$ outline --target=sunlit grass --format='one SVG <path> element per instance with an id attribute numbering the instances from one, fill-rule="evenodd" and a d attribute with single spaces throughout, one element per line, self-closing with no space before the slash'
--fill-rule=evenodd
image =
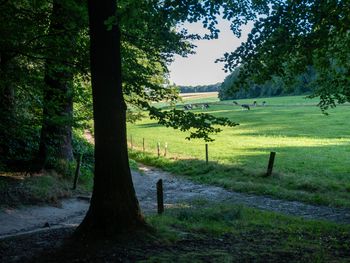
<path id="1" fill-rule="evenodd" d="M 246 175 L 224 176 L 222 172 L 217 172 L 215 176 L 208 174 L 209 179 L 202 175 L 199 181 L 219 184 L 235 190 L 274 195 L 291 199 L 299 199 L 318 203 L 342 205 L 350 206 L 350 202 L 340 201 L 338 199 L 350 200 L 350 125 L 349 121 L 350 109 L 349 105 L 342 105 L 329 111 L 330 115 L 324 115 L 316 105 L 317 99 L 308 100 L 300 96 L 288 97 L 257 99 L 259 106 L 263 100 L 267 102 L 267 106 L 252 107 L 250 111 L 242 110 L 240 106 L 236 106 L 230 101 L 223 105 L 212 104 L 209 109 L 203 111 L 219 117 L 226 117 L 241 124 L 235 128 L 223 127 L 223 131 L 212 137 L 216 140 L 209 144 L 209 161 L 214 162 L 219 165 L 237 168 L 246 171 Z M 128 126 L 128 135 L 133 137 L 134 148 L 142 151 L 142 139 L 145 138 L 146 152 L 157 154 L 157 142 L 161 143 L 161 155 L 164 155 L 164 145 L 168 145 L 167 158 L 172 158 L 173 161 L 187 159 L 205 160 L 205 142 L 198 140 L 185 140 L 187 134 L 168 128 L 163 127 L 148 119 L 144 119 L 140 122 Z M 265 173 L 270 151 L 276 151 L 274 172 L 276 176 L 271 179 L 264 179 L 248 176 L 252 173 L 261 175 Z M 315 197 L 303 198 L 304 193 L 330 195 L 326 198 Z M 252 103 L 254 99 L 238 101 L 240 103 Z M 191 178 L 197 177 L 194 170 Z M 199 108 L 193 112 L 203 112 Z M 281 189 L 287 192 L 281 194 Z"/>

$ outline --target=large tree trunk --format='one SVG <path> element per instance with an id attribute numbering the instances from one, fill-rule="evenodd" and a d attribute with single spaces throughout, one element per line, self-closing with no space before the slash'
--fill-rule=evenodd
<path id="1" fill-rule="evenodd" d="M 138 203 L 132 181 L 128 158 L 126 128 L 126 105 L 124 101 L 122 91 L 121 70 L 120 34 L 118 25 L 114 25 L 111 30 L 107 30 L 105 22 L 108 18 L 115 16 L 117 0 L 108 0 L 102 1 L 88 0 L 90 31 L 90 50 L 94 119 L 95 149 L 95 168 L 94 187 L 90 207 L 84 220 L 78 228 L 77 233 L 82 235 L 97 234 L 108 235 L 144 226 L 144 221 Z"/>
<path id="2" fill-rule="evenodd" d="M 61 50 L 55 49 L 56 54 L 51 54 L 53 60 L 47 59 L 45 67 L 45 82 L 43 94 L 43 120 L 41 132 L 39 152 L 39 158 L 42 168 L 57 168 L 57 164 L 65 166 L 66 163 L 73 160 L 72 139 L 73 98 L 73 73 L 69 66 L 58 62 L 64 58 L 60 57 L 67 55 L 74 47 L 75 31 L 70 28 L 66 29 L 64 25 L 69 23 L 69 15 L 60 2 L 57 0 L 53 2 L 53 6 L 49 31 L 50 35 L 62 34 L 62 32 L 68 32 L 59 39 L 61 45 Z M 48 45 L 52 50 L 55 45 L 56 37 L 48 41 Z M 64 59 L 69 60 L 66 56 Z"/>

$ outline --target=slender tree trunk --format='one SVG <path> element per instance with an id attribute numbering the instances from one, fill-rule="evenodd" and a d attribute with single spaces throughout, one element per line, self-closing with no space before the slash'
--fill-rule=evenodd
<path id="1" fill-rule="evenodd" d="M 90 207 L 85 218 L 77 230 L 78 234 L 86 235 L 99 233 L 105 236 L 140 227 L 145 225 L 135 193 L 132 181 L 128 158 L 126 128 L 126 105 L 124 101 L 122 91 L 121 72 L 120 34 L 118 25 L 114 25 L 111 30 L 107 30 L 105 21 L 116 14 L 117 0 L 108 0 L 102 1 L 88 0 L 90 31 L 90 52 L 94 118 L 95 146 L 95 168 L 94 187 Z"/>
<path id="2" fill-rule="evenodd" d="M 68 162 L 73 160 L 72 139 L 73 98 L 73 74 L 70 68 L 66 65 L 53 60 L 47 59 L 45 67 L 45 82 L 43 94 L 43 120 L 40 139 L 39 158 L 42 168 L 57 168 L 57 164 L 63 166 Z M 69 15 L 62 6 L 58 0 L 54 0 L 53 5 L 49 34 L 54 35 L 58 33 L 67 31 L 67 35 L 59 39 L 63 52 L 59 50 L 54 50 L 58 53 L 51 56 L 59 59 L 63 59 L 58 56 L 64 56 L 68 52 L 74 48 L 74 33 L 70 27 L 68 32 L 65 27 L 65 23 L 69 24 Z M 48 46 L 55 46 L 56 38 L 48 42 Z"/>

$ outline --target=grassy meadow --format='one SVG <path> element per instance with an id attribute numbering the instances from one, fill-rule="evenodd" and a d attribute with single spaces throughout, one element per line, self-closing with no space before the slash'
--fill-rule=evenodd
<path id="1" fill-rule="evenodd" d="M 226 117 L 241 124 L 236 127 L 224 127 L 222 132 L 213 136 L 214 142 L 209 143 L 209 164 L 205 165 L 205 143 L 200 140 L 185 140 L 187 134 L 182 132 L 161 126 L 154 121 L 147 118 L 128 126 L 128 136 L 132 137 L 133 149 L 130 153 L 131 157 L 139 161 L 160 167 L 171 172 L 186 176 L 190 179 L 203 183 L 219 185 L 232 190 L 257 194 L 268 195 L 291 200 L 299 200 L 312 203 L 336 206 L 350 207 L 350 125 L 348 121 L 350 113 L 350 105 L 341 105 L 334 109 L 329 110 L 329 115 L 324 115 L 317 106 L 318 99 L 307 99 L 302 96 L 256 99 L 258 106 L 246 111 L 229 101 L 219 102 L 215 94 L 201 98 L 188 98 L 182 103 L 200 103 L 209 102 L 210 108 L 204 110 L 196 109 L 192 112 L 206 112 L 219 117 Z M 264 177 L 270 151 L 276 151 L 274 173 L 272 177 Z M 157 142 L 161 143 L 161 156 L 166 143 L 168 147 L 166 157 L 157 158 Z M 236 101 L 241 104 L 253 104 L 254 99 Z M 142 154 L 142 141 L 144 137 L 146 152 Z M 262 101 L 266 101 L 266 106 L 261 106 Z"/>

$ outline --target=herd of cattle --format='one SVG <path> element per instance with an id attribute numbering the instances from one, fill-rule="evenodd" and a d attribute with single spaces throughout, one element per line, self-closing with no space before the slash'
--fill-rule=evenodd
<path id="1" fill-rule="evenodd" d="M 203 104 L 187 104 L 183 106 L 184 108 L 184 110 L 189 110 L 198 108 L 205 109 L 209 108 L 209 104 L 205 103 Z M 233 100 L 233 104 L 239 106 L 241 106 L 243 110 L 244 109 L 250 110 L 251 107 L 255 107 L 259 105 L 258 104 L 257 101 L 254 101 L 253 104 L 239 104 L 238 102 L 234 101 Z M 265 106 L 266 105 L 266 101 L 263 101 L 261 104 L 261 106 Z"/>
<path id="2" fill-rule="evenodd" d="M 205 104 L 188 104 L 184 105 L 184 110 L 189 110 L 198 108 L 205 109 L 209 108 L 209 106 L 206 102 Z"/>

